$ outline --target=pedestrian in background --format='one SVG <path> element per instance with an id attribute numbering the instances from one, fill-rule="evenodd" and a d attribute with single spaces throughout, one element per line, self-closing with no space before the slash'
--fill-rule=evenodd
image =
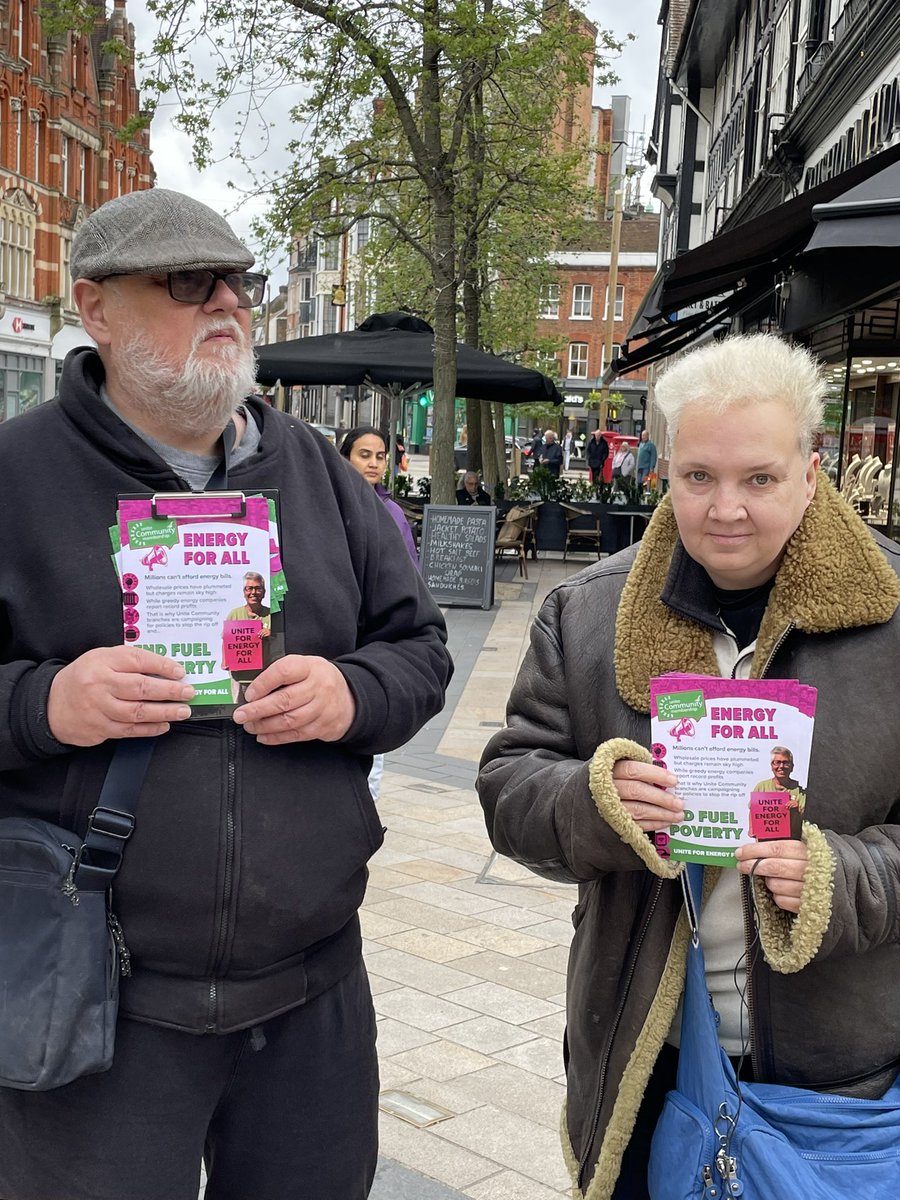
<path id="1" fill-rule="evenodd" d="M 666 1093 L 676 1085 L 688 930 L 676 864 L 660 857 L 647 835 L 686 819 L 675 776 L 650 754 L 650 680 L 673 670 L 735 678 L 798 679 L 817 688 L 819 700 L 801 840 L 760 841 L 737 849 L 738 867 L 710 872 L 700 925 L 721 1047 L 741 1069 L 740 1077 L 866 1098 L 880 1098 L 896 1078 L 900 1061 L 900 960 L 898 954 L 900 847 L 896 753 L 900 729 L 894 672 L 872 666 L 900 662 L 900 548 L 867 526 L 820 473 L 814 438 L 824 413 L 827 382 L 809 353 L 765 334 L 714 342 L 680 359 L 658 381 L 655 397 L 670 432 L 670 491 L 639 543 L 566 581 L 544 603 L 508 704 L 508 727 L 493 738 L 482 757 L 478 787 L 493 847 L 548 878 L 580 884 L 568 970 L 565 1150 L 577 1194 L 601 1200 L 647 1200 L 649 1148 Z M 835 1123 L 833 1151 L 841 1155 L 843 1129 Z"/>
<path id="2" fill-rule="evenodd" d="M 340 445 L 340 453 L 350 464 L 372 486 L 403 537 L 407 552 L 415 566 L 419 570 L 419 558 L 412 530 L 402 509 L 393 499 L 382 483 L 386 467 L 388 448 L 385 436 L 374 426 L 358 426 L 348 432 Z M 373 800 L 378 801 L 380 794 L 380 785 L 383 774 L 385 757 L 383 753 L 373 754 L 372 764 L 367 781 Z"/>
<path id="3" fill-rule="evenodd" d="M 488 506 L 492 505 L 492 499 L 479 480 L 475 471 L 467 471 L 463 478 L 462 487 L 456 490 L 456 504 L 463 506 Z"/>
<path id="4" fill-rule="evenodd" d="M 154 738 L 154 750 L 114 893 L 132 970 L 122 981 L 112 1069 L 42 1093 L 0 1087 L 0 1197 L 18 1200 L 196 1200 L 205 1157 L 208 1200 L 365 1199 L 373 1181 L 377 1155 L 378 1076 L 374 1013 L 362 955 L 358 910 L 366 888 L 367 862 L 383 842 L 382 824 L 364 785 L 372 755 L 408 741 L 441 707 L 450 669 L 443 618 L 407 556 L 385 507 L 324 439 L 299 420 L 255 400 L 251 312 L 262 300 L 266 278 L 251 271 L 255 259 L 217 212 L 180 193 L 154 188 L 111 199 L 81 223 L 70 251 L 74 298 L 93 347 L 76 348 L 65 358 L 58 398 L 0 427 L 0 487 L 19 518 L 0 524 L 0 816 L 42 816 L 83 837 L 117 739 Z M 250 494 L 277 488 L 281 559 L 288 589 L 282 603 L 284 652 L 252 681 L 231 718 L 188 723 L 194 691 L 180 661 L 122 642 L 122 585 L 110 560 L 109 534 L 120 494 L 189 493 L 210 486 Z"/>
<path id="5" fill-rule="evenodd" d="M 542 431 L 535 429 L 532 438 L 528 451 L 528 456 L 531 462 L 532 468 L 536 467 L 539 463 L 540 455 L 543 449 L 543 435 Z"/>
<path id="6" fill-rule="evenodd" d="M 543 443 L 539 460 L 540 465 L 545 467 L 554 477 L 559 478 L 563 459 L 562 450 L 556 439 L 556 433 L 549 429 L 544 432 Z"/>
<path id="7" fill-rule="evenodd" d="M 603 481 L 603 470 L 609 454 L 609 447 L 607 439 L 603 437 L 603 431 L 597 427 L 592 433 L 586 444 L 586 456 L 591 483 L 599 483 Z"/>
<path id="8" fill-rule="evenodd" d="M 348 432 L 340 445 L 340 453 L 372 486 L 403 537 L 409 555 L 418 570 L 419 564 L 418 554 L 411 528 L 402 509 L 393 499 L 382 483 L 386 468 L 387 454 L 387 440 L 380 430 L 372 426 L 358 426 Z"/>
<path id="9" fill-rule="evenodd" d="M 626 480 L 634 476 L 635 466 L 635 457 L 629 442 L 621 441 L 614 454 L 612 466 L 612 474 L 613 480 Z"/>
<path id="10" fill-rule="evenodd" d="M 636 462 L 637 482 L 642 485 L 649 474 L 656 471 L 657 461 L 657 448 L 650 438 L 648 430 L 644 429 L 641 433 Z"/>
<path id="11" fill-rule="evenodd" d="M 563 437 L 562 445 L 563 459 L 563 470 L 568 472 L 573 446 L 573 435 L 571 429 L 567 429 Z"/>

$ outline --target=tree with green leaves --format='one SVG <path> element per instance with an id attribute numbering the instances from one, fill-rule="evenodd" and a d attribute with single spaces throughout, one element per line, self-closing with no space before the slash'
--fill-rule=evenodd
<path id="1" fill-rule="evenodd" d="M 496 299 L 501 281 L 527 277 L 526 266 L 541 261 L 541 238 L 554 236 L 567 208 L 580 205 L 578 180 L 583 177 L 588 131 L 565 146 L 555 137 L 559 99 L 585 84 L 596 47 L 592 29 L 568 4 L 534 0 L 384 0 L 380 3 L 309 0 L 202 0 L 147 0 L 160 26 L 152 48 L 142 56 L 143 92 L 178 102 L 177 124 L 190 135 L 198 167 L 212 161 L 214 125 L 237 99 L 243 104 L 229 156 L 247 171 L 248 184 L 272 198 L 262 234 L 272 248 L 302 229 L 332 236 L 363 217 L 371 217 L 385 238 L 408 250 L 425 284 L 423 305 L 435 329 L 433 496 L 439 503 L 452 501 L 456 341 L 461 331 L 477 346 L 499 335 L 490 324 L 504 308 Z M 256 171 L 253 161 L 262 136 L 276 140 L 284 131 L 286 166 L 277 173 Z M 602 53 L 619 50 L 619 44 L 605 32 L 599 40 Z M 520 246 L 517 261 L 502 261 L 512 244 Z M 495 299 L 490 309 L 482 299 L 492 286 Z M 531 231 L 525 239 L 510 236 L 514 228 Z"/>

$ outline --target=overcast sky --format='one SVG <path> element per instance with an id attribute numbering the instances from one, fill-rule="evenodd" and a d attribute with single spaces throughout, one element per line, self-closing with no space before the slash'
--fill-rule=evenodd
<path id="1" fill-rule="evenodd" d="M 631 96 L 631 130 L 648 135 L 651 127 L 659 59 L 660 31 L 657 21 L 661 0 L 629 0 L 627 6 L 604 0 L 587 0 L 585 11 L 598 27 L 611 29 L 621 40 L 628 32 L 636 35 L 636 41 L 629 43 L 615 66 L 621 81 L 613 87 L 598 88 L 593 102 L 608 106 L 613 93 Z M 240 202 L 240 197 L 226 186 L 235 171 L 227 159 L 199 172 L 192 166 L 190 144 L 186 136 L 171 127 L 174 106 L 161 103 L 151 130 L 152 158 L 159 186 L 187 193 L 227 214 L 238 234 L 248 239 L 250 221 L 266 209 L 263 201 Z M 134 4 L 128 14 L 135 27 L 138 49 L 148 48 L 155 30 L 155 21 L 142 5 Z M 278 162 L 277 148 L 287 140 L 290 131 L 276 131 L 269 166 L 276 167 Z M 286 281 L 286 252 L 283 264 L 270 264 L 274 283 Z M 226 154 L 228 138 L 224 137 L 218 152 Z M 649 176 L 645 176 L 643 198 L 647 201 Z M 627 18 L 621 14 L 627 8 Z"/>

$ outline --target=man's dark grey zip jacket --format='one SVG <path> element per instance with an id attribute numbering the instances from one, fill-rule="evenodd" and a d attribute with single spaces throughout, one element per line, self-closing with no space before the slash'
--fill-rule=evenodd
<path id="1" fill-rule="evenodd" d="M 366 863 L 384 838 L 367 783 L 371 755 L 401 746 L 441 709 L 451 668 L 443 619 L 408 557 L 397 529 L 371 487 L 315 431 L 260 402 L 247 401 L 246 410 L 262 431 L 258 452 L 233 470 L 229 486 L 238 490 L 279 489 L 283 563 L 289 590 L 284 603 L 286 653 L 323 656 L 342 670 L 356 701 L 356 720 L 341 741 L 265 746 L 230 721 L 190 721 L 159 737 L 138 807 L 135 829 L 115 884 L 114 905 L 132 956 L 133 978 L 123 981 L 121 1011 L 151 1022 L 193 1032 L 225 1032 L 257 1023 L 323 992 L 354 965 L 361 951 L 357 911 L 366 886 Z M 61 668 L 89 649 L 122 642 L 121 596 L 108 537 L 118 494 L 185 490 L 187 485 L 98 397 L 104 371 L 96 352 L 81 348 L 67 357 L 58 398 L 0 427 L 0 485 L 4 499 L 0 547 L 0 816 L 33 814 L 83 834 L 105 774 L 113 743 L 80 750 L 57 743 L 47 723 L 47 704 L 52 679 Z"/>

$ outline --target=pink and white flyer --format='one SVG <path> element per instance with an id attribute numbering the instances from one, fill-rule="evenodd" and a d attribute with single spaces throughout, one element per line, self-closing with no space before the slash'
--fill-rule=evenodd
<path id="1" fill-rule="evenodd" d="M 674 673 L 651 679 L 651 750 L 654 762 L 673 772 L 678 778 L 677 792 L 684 804 L 684 820 L 652 838 L 661 857 L 734 867 L 736 847 L 752 841 L 800 836 L 813 735 L 816 689 L 794 680 L 738 680 Z"/>

